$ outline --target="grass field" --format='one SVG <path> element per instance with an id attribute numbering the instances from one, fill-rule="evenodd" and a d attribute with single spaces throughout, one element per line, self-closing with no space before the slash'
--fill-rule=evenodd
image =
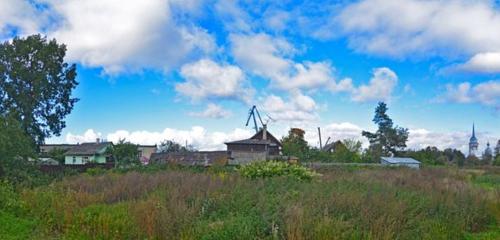
<path id="1" fill-rule="evenodd" d="M 97 175 L 83 174 L 66 178 L 53 184 L 32 189 L 23 189 L 3 195 L 0 213 L 0 239 L 266 239 L 500 239 L 500 169 L 466 170 L 435 168 L 418 170 L 377 168 L 337 168 L 318 170 L 322 174 L 311 181 L 301 181 L 287 177 L 278 177 L 262 179 L 249 179 L 239 176 L 237 172 L 223 169 L 202 171 L 182 170 L 167 170 L 148 172 L 105 173 Z"/>

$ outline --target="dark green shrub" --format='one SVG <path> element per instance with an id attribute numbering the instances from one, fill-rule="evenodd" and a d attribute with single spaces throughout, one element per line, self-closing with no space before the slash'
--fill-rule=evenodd
<path id="1" fill-rule="evenodd" d="M 272 161 L 257 161 L 241 167 L 238 170 L 243 176 L 255 179 L 256 178 L 263 178 L 279 176 L 287 176 L 301 180 L 310 180 L 314 177 L 320 175 L 313 171 L 303 166 L 296 164 L 290 164 L 286 162 Z"/>

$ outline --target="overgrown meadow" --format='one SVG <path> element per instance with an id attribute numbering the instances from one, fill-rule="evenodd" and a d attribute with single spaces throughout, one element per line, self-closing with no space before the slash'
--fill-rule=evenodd
<path id="1" fill-rule="evenodd" d="M 249 178 L 241 176 L 238 171 L 225 168 L 214 168 L 206 170 L 176 169 L 118 172 L 95 171 L 66 178 L 45 186 L 15 189 L 3 182 L 0 189 L 0 239 L 500 239 L 500 169 L 494 168 L 479 170 L 466 170 L 446 168 L 432 168 L 419 170 L 382 168 L 341 168 L 322 169 L 310 181 L 287 176 L 258 178 Z"/>

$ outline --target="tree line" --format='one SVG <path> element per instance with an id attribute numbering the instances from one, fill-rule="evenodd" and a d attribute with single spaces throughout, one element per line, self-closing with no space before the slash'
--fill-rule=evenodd
<path id="1" fill-rule="evenodd" d="M 387 113 L 388 109 L 387 105 L 383 102 L 379 102 L 375 110 L 373 121 L 378 127 L 376 132 L 363 131 L 361 135 L 368 139 L 369 147 L 363 150 L 361 141 L 350 139 L 338 140 L 326 149 L 321 149 L 314 147 L 310 147 L 305 139 L 303 133 L 298 135 L 297 131 L 290 130 L 288 134 L 281 139 L 283 146 L 283 154 L 297 157 L 303 161 L 334 162 L 357 163 L 376 163 L 380 162 L 380 157 L 386 156 L 405 157 L 411 157 L 427 165 L 456 165 L 460 166 L 493 165 L 500 166 L 500 148 L 495 148 L 495 154 L 484 154 L 482 160 L 474 156 L 465 156 L 460 150 L 451 148 L 441 150 L 433 146 L 429 146 L 423 149 L 417 150 L 412 150 L 406 149 L 409 135 L 408 129 L 399 126 L 395 126 L 392 120 Z"/>

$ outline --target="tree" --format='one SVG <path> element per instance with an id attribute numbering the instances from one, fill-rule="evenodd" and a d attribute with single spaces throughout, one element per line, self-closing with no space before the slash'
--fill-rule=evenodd
<path id="1" fill-rule="evenodd" d="M 334 143 L 334 148 L 333 157 L 336 162 L 360 162 L 362 161 L 360 153 L 361 153 L 361 142 L 351 139 L 346 139 L 342 141 L 338 141 Z"/>
<path id="2" fill-rule="evenodd" d="M 59 136 L 65 125 L 64 117 L 70 113 L 78 99 L 71 97 L 72 91 L 77 85 L 75 64 L 70 65 L 64 61 L 67 47 L 63 44 L 58 44 L 55 39 L 49 41 L 40 35 L 34 35 L 24 38 L 17 38 L 0 44 L 0 115 L 5 116 L 12 116 L 19 121 L 21 129 L 32 138 L 33 143 L 42 144 L 46 138 L 52 135 Z"/>
<path id="3" fill-rule="evenodd" d="M 164 140 L 166 141 L 162 141 L 158 147 L 158 151 L 161 153 L 181 152 L 194 152 L 197 150 L 192 146 L 191 145 L 183 146 L 175 141 L 169 140 Z"/>
<path id="4" fill-rule="evenodd" d="M 496 166 L 500 166 L 500 154 L 497 154 L 494 161 L 493 160 L 493 165 Z"/>
<path id="5" fill-rule="evenodd" d="M 139 154 L 138 146 L 129 142 L 128 142 L 124 139 L 120 139 L 118 143 L 109 148 L 108 147 L 107 153 L 112 155 L 113 158 L 115 162 L 115 166 L 118 167 L 127 167 L 131 166 L 140 165 Z"/>
<path id="6" fill-rule="evenodd" d="M 57 148 L 52 148 L 46 155 L 50 158 L 51 158 L 55 160 L 60 164 L 63 165 L 65 161 L 65 155 L 68 150 L 67 149 Z"/>
<path id="7" fill-rule="evenodd" d="M 303 160 L 308 157 L 307 156 L 308 152 L 310 149 L 307 142 L 304 138 L 304 134 L 298 134 L 298 132 L 294 131 L 291 129 L 288 134 L 288 135 L 283 137 L 281 141 L 282 145 L 282 151 L 284 155 L 293 156 L 298 157 Z"/>
<path id="8" fill-rule="evenodd" d="M 389 156 L 390 154 L 397 155 L 398 151 L 406 147 L 406 142 L 408 138 L 408 129 L 395 126 L 394 128 L 392 119 L 386 113 L 388 109 L 386 104 L 383 102 L 379 102 L 379 103 L 375 110 L 375 115 L 372 121 L 379 126 L 377 132 L 373 133 L 367 131 L 363 131 L 362 135 L 368 139 L 370 143 L 370 150 L 374 155 L 373 157 L 377 158 L 381 156 L 376 155 Z"/>
<path id="9" fill-rule="evenodd" d="M 0 116 L 0 178 L 3 178 L 15 183 L 19 183 L 25 181 L 26 179 L 33 178 L 31 172 L 35 170 L 33 166 L 27 160 L 35 155 L 30 137 L 25 134 L 22 130 L 19 123 L 15 118 L 8 116 L 6 117 Z"/>

